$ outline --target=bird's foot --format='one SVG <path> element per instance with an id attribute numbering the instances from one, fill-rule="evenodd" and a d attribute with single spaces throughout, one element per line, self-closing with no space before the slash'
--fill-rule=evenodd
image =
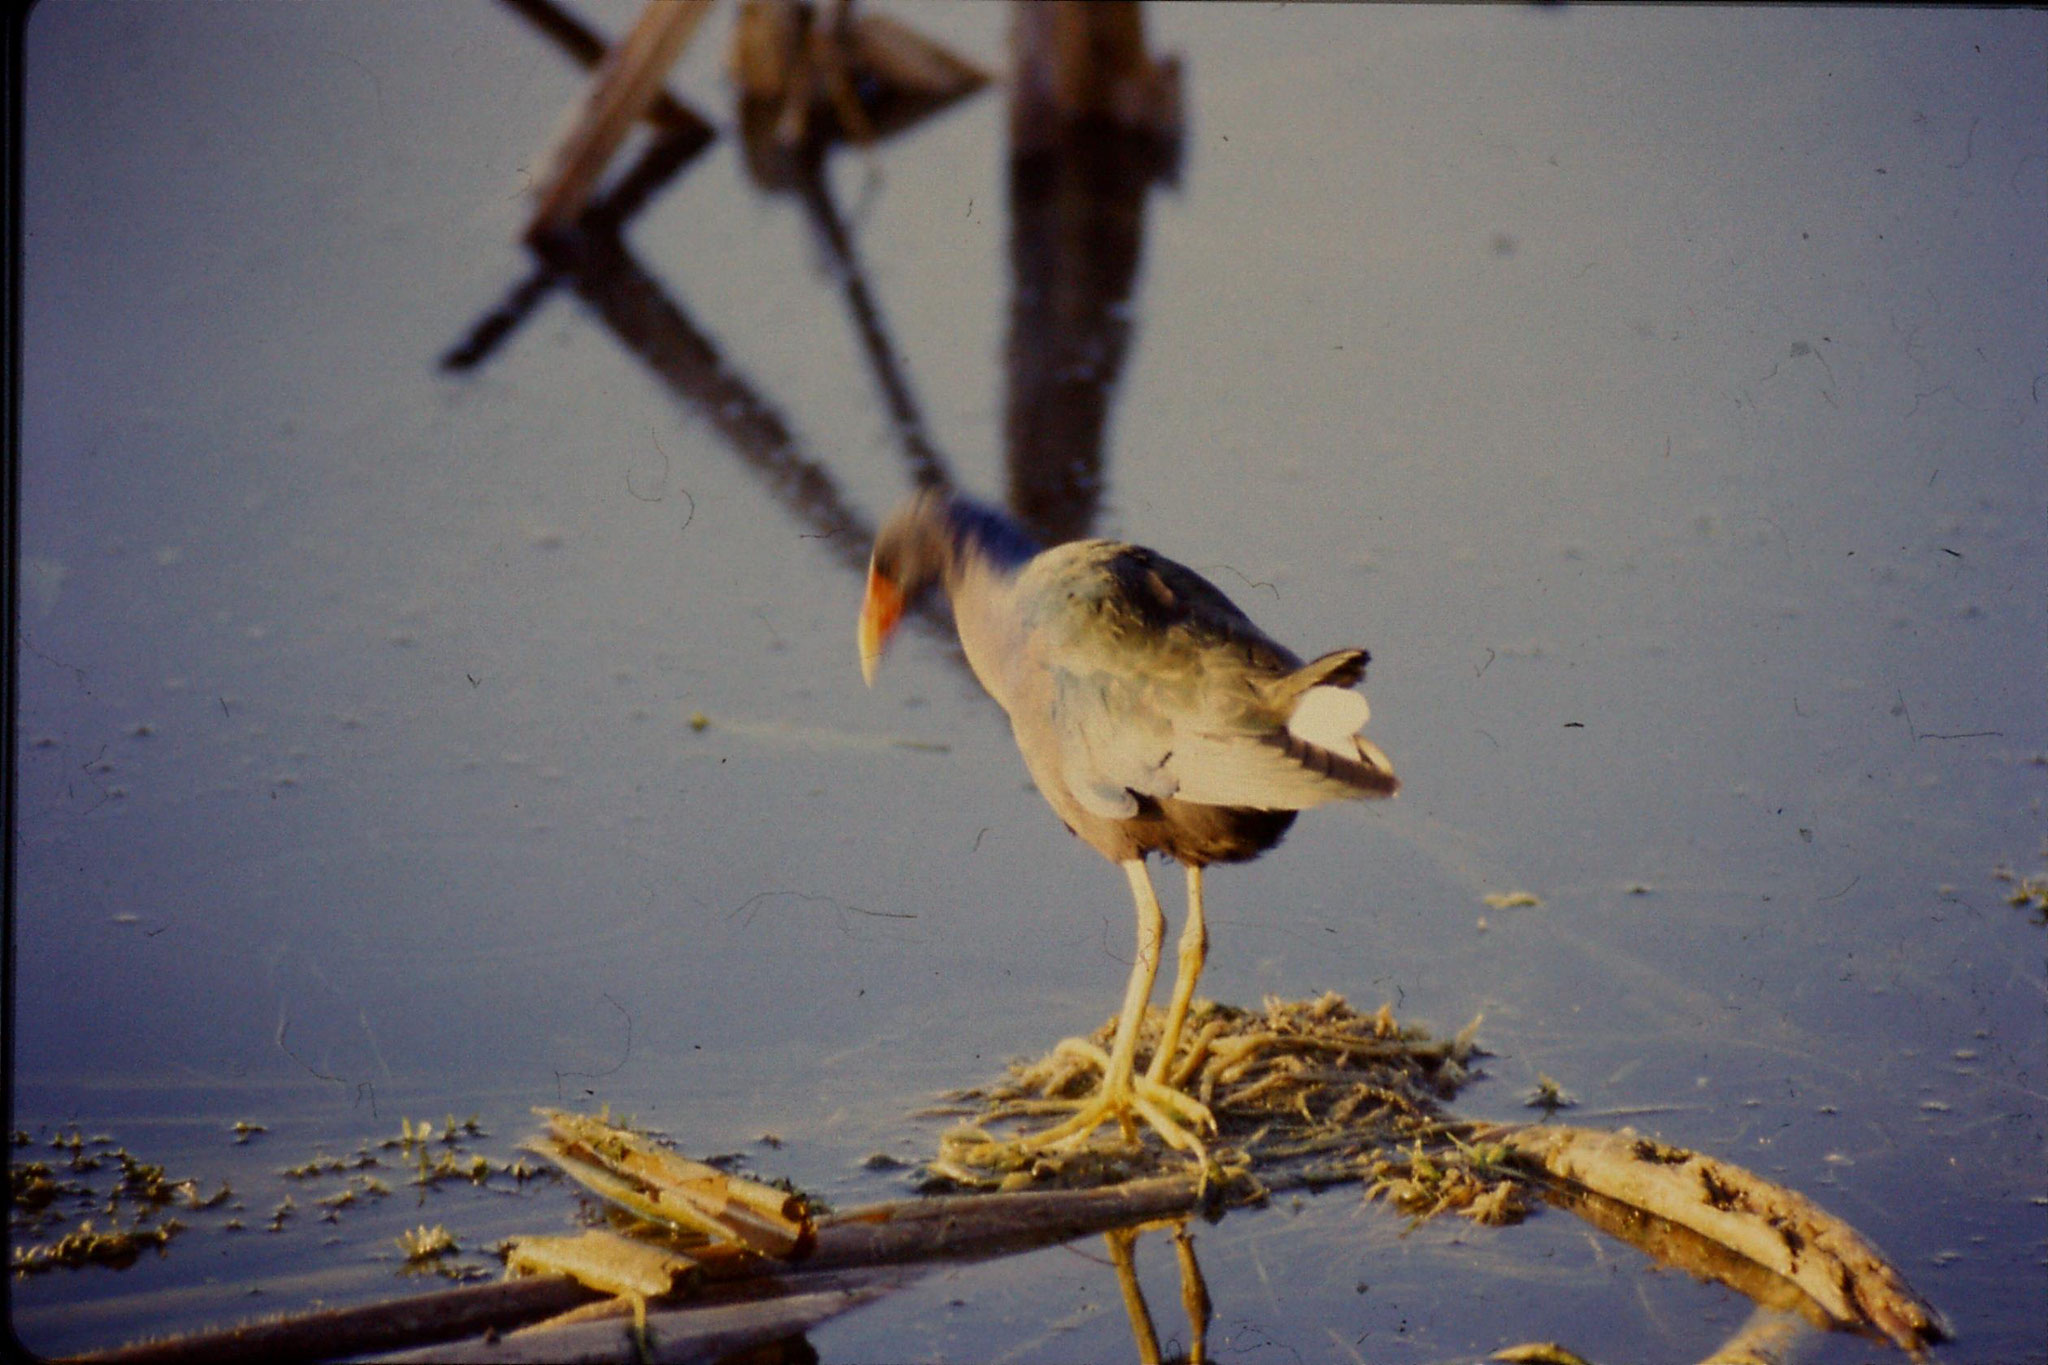
<path id="1" fill-rule="evenodd" d="M 1206 1106 L 1169 1086 L 1141 1075 L 1116 1075 L 1107 1053 L 1091 1042 L 1072 1037 L 1059 1044 L 1058 1051 L 1093 1062 L 1104 1074 L 1096 1092 L 1075 1104 L 1073 1113 L 1052 1127 L 1005 1142 L 991 1144 L 989 1151 L 1013 1158 L 1038 1152 L 1067 1153 L 1084 1146 L 1099 1127 L 1116 1122 L 1126 1142 L 1136 1142 L 1138 1122 L 1150 1126 L 1168 1146 L 1195 1156 L 1206 1167 L 1210 1161 L 1201 1135 L 1216 1132 L 1216 1121 Z"/>
<path id="2" fill-rule="evenodd" d="M 1217 1131 L 1216 1121 L 1210 1110 L 1198 1100 L 1148 1074 L 1134 1074 L 1126 1079 L 1132 1091 L 1132 1102 L 1128 1110 L 1146 1118 L 1169 1144 L 1186 1151 L 1199 1150 L 1199 1144 L 1192 1146 L 1174 1142 L 1167 1129 L 1145 1111 L 1149 1108 L 1159 1110 L 1200 1133 L 1212 1135 Z M 1080 1103 L 1082 1111 L 1106 1099 L 1111 1091 L 1109 1054 L 1096 1044 L 1086 1039 L 1075 1037 L 1062 1040 L 1055 1048 L 1057 1054 L 1081 1058 L 1093 1063 L 1106 1077 L 1097 1093 Z M 1124 1125 L 1127 1134 L 1131 1128 L 1127 1120 Z M 1075 1120 L 1070 1118 L 1061 1127 Z"/>

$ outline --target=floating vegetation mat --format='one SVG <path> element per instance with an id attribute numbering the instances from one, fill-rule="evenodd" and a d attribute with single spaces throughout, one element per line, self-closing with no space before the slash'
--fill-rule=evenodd
<path id="1" fill-rule="evenodd" d="M 90 1266 L 126 1268 L 145 1250 L 161 1252 L 186 1225 L 166 1210 L 211 1208 L 226 1195 L 203 1196 L 194 1180 L 170 1180 L 163 1167 L 142 1162 L 107 1136 L 87 1138 L 75 1129 L 50 1138 L 43 1155 L 30 1154 L 35 1142 L 25 1131 L 11 1134 L 9 1229 L 11 1273 L 17 1276 Z M 66 1227 L 81 1212 L 85 1217 Z"/>
<path id="2" fill-rule="evenodd" d="M 1362 1015 L 1333 992 L 1313 1001 L 1267 1001 L 1260 1013 L 1209 1004 L 1197 1012 L 1166 1078 L 1208 1108 L 1216 1122 L 1199 1196 L 1211 1208 L 1259 1203 L 1274 1191 L 1355 1181 L 1419 1221 L 1449 1212 L 1494 1226 L 1518 1222 L 1540 1202 L 1556 1203 L 1670 1264 L 1801 1315 L 1817 1326 L 1862 1332 L 1914 1352 L 1949 1335 L 1942 1318 L 1856 1230 L 1799 1195 L 1726 1162 L 1637 1135 L 1550 1124 L 1483 1124 L 1457 1119 L 1444 1106 L 1475 1073 L 1477 1019 L 1448 1041 L 1395 1021 L 1387 1007 Z M 1193 1172 L 1193 1160 L 1142 1128 L 1133 1142 L 1112 1123 L 1064 1150 L 1020 1150 L 1012 1140 L 1058 1120 L 1097 1087 L 1113 1023 L 1088 1040 L 1068 1040 L 1043 1059 L 1015 1064 L 1002 1082 L 954 1095 L 941 1113 L 971 1118 L 942 1137 L 940 1155 L 929 1164 L 930 1187 L 1004 1194 L 1031 1190 L 1108 1188 Z M 1550 1113 L 1570 1102 L 1553 1082 L 1540 1086 L 1530 1105 Z M 1163 1022 L 1156 1010 L 1145 1019 L 1139 1051 L 1142 1066 Z"/>
<path id="3" fill-rule="evenodd" d="M 1443 1107 L 1473 1075 L 1478 1019 L 1450 1040 L 1396 1022 L 1387 1006 L 1365 1015 L 1331 992 L 1313 1001 L 1267 1000 L 1261 1012 L 1203 1003 L 1191 1017 L 1167 1079 L 1209 1109 L 1218 1126 L 1208 1145 L 1212 1177 L 1225 1203 L 1254 1202 L 1272 1189 L 1358 1180 L 1417 1218 L 1452 1211 L 1489 1223 L 1512 1222 L 1529 1208 L 1525 1182 L 1498 1145 L 1469 1140 L 1472 1126 L 1448 1117 Z M 1004 1081 L 956 1094 L 941 1113 L 972 1116 L 969 1125 L 948 1132 L 928 1170 L 936 1187 L 1008 1191 L 1029 1188 L 1081 1188 L 1187 1171 L 1191 1160 L 1145 1129 L 1133 1144 L 1112 1123 L 1065 1150 L 1020 1151 L 1006 1141 L 1054 1121 L 1095 1090 L 1114 1021 L 1089 1040 L 1062 1044 L 1042 1059 L 1015 1064 Z M 1155 1009 L 1145 1018 L 1139 1051 L 1141 1061 L 1155 1047 L 1164 1015 Z"/>

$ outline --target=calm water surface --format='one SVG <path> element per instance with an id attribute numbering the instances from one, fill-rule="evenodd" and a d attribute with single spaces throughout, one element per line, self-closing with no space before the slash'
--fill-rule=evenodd
<path id="1" fill-rule="evenodd" d="M 902 1192 L 863 1157 L 928 1155 L 940 1124 L 913 1111 L 1107 1015 L 1124 976 L 1132 919 L 1120 877 L 1062 831 L 1027 784 L 1004 723 L 938 633 L 907 631 L 871 693 L 854 666 L 859 539 L 909 482 L 833 264 L 795 196 L 756 189 L 726 134 L 634 218 L 624 246 L 727 387 L 692 397 L 598 300 L 557 286 L 481 365 L 453 375 L 438 361 L 535 269 L 517 241 L 534 180 L 581 77 L 503 7 L 116 5 L 48 0 L 29 25 L 11 1022 L 16 1131 L 105 1135 L 246 1207 L 200 1216 L 161 1260 L 14 1281 L 13 1329 L 42 1352 L 394 1291 L 400 1228 L 443 1221 L 470 1248 L 572 1222 L 557 1187 L 409 1190 L 328 1212 L 283 1167 L 395 1136 L 402 1118 L 478 1115 L 477 1151 L 507 1155 L 540 1104 L 602 1105 L 850 1203 Z M 1313 7 L 1152 10 L 1152 43 L 1184 58 L 1189 121 L 1176 173 L 1135 200 L 1123 347 L 1076 372 L 1107 398 L 1097 503 L 1068 514 L 1199 567 L 1298 650 L 1370 645 L 1375 734 L 1407 782 L 1396 804 L 1306 816 L 1276 856 L 1212 878 L 1210 996 L 1242 1005 L 1333 990 L 1450 1031 L 1483 1012 L 1488 1076 L 1459 1107 L 1506 1118 L 1547 1074 L 1599 1125 L 1628 1122 L 1809 1192 L 1879 1242 L 1959 1328 L 1949 1361 L 2041 1359 L 2048 1274 L 2044 924 L 2003 879 L 2044 873 L 2048 268 L 2048 20 L 2023 12 Z M 1507 1231 L 1403 1224 L 1346 1189 L 1198 1230 L 1218 1356 L 1443 1361 L 1551 1337 L 1594 1359 L 1696 1358 L 1749 1311 L 1554 1212 Z M 1011 488 L 1013 276 L 1004 96 L 992 90 L 867 155 L 839 155 L 827 178 L 934 444 L 973 490 Z M 1121 1358 L 1131 1337 L 1104 1255 L 1092 1244 L 941 1273 L 812 1335 L 825 1360 Z M 895 11 L 995 68 L 1006 62 L 1002 9 Z M 671 88 L 726 125 L 723 12 L 679 65 Z M 742 454 L 770 417 L 846 526 Z M 1175 1264 L 1163 1236 L 1140 1244 L 1140 1273 L 1171 1339 Z M 1830 1338 L 1808 1359 L 1862 1361 L 1875 1346 Z M 616 34 L 638 8 L 615 0 L 587 17 Z"/>

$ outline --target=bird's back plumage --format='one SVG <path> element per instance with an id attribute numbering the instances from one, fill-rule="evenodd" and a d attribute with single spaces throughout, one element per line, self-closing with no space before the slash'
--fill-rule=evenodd
<path id="1" fill-rule="evenodd" d="M 1300 810 L 1337 799 L 1393 795 L 1399 784 L 1383 754 L 1355 732 L 1370 712 L 1354 690 L 1369 657 L 1363 649 L 1339 650 L 1306 663 L 1260 630 L 1220 589 L 1196 572 L 1149 549 L 1108 540 L 1073 541 L 1025 557 L 1022 534 L 991 508 L 927 494 L 886 530 L 876 558 L 900 553 L 891 541 L 923 537 L 952 598 L 960 637 L 977 676 L 1010 715 L 1017 743 L 1040 790 L 1068 826 L 1113 861 L 1156 850 L 1193 865 L 1252 858 L 1278 841 Z"/>

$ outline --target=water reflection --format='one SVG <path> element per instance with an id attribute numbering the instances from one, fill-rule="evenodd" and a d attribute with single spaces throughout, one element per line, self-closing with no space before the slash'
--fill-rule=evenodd
<path id="1" fill-rule="evenodd" d="M 623 227 L 651 197 L 709 144 L 709 135 L 688 127 L 660 134 L 613 189 L 585 211 L 590 237 L 616 239 Z M 510 290 L 505 300 L 483 314 L 463 340 L 443 355 L 440 368 L 453 374 L 477 370 L 526 320 L 569 272 L 560 252 L 537 250 L 536 270 Z"/>
<path id="2" fill-rule="evenodd" d="M 1009 174 L 1012 276 L 1004 428 L 1008 457 L 1008 499 L 1012 513 L 1046 545 L 1090 535 L 1103 489 L 1105 433 L 1133 328 L 1132 296 L 1142 259 L 1146 206 L 1155 185 L 1173 183 L 1178 167 L 1179 134 L 1149 127 L 1131 127 L 1100 115 L 1068 120 L 1054 111 L 1030 111 L 1036 84 L 1021 80 L 1016 87 Z"/>
<path id="3" fill-rule="evenodd" d="M 848 506 L 835 480 L 821 463 L 805 454 L 781 410 L 724 359 L 717 347 L 627 247 L 622 232 L 635 213 L 703 148 L 703 142 L 687 131 L 663 136 L 647 149 L 614 189 L 587 208 L 575 229 L 530 244 L 538 262 L 535 271 L 473 325 L 464 340 L 443 355 L 442 368 L 459 373 L 476 370 L 508 340 L 553 288 L 563 284 L 581 298 L 627 352 L 637 357 L 702 421 L 719 433 L 784 506 L 851 569 L 863 569 L 872 527 Z"/>
<path id="4" fill-rule="evenodd" d="M 1721 1245 L 1683 1228 L 1580 1190 L 1555 1187 L 1546 1196 L 1555 1207 L 1574 1213 L 1609 1235 L 1646 1253 L 1656 1264 L 1735 1289 L 1753 1302 L 1752 1312 L 1705 1359 L 1714 1361 L 1789 1360 L 1832 1325 L 1826 1312 L 1797 1287 Z M 1103 1233 L 1109 1261 L 1132 1334 L 1135 1357 L 1143 1365 L 1200 1365 L 1207 1357 L 1208 1330 L 1217 1314 L 1186 1217 L 1140 1220 Z M 1185 1348 L 1168 1355 L 1161 1342 L 1176 1340 L 1177 1332 L 1163 1336 L 1139 1279 L 1136 1250 L 1145 1233 L 1168 1232 L 1176 1271 L 1179 1307 L 1186 1323 Z M 1495 1359 L 1577 1359 L 1555 1343 L 1533 1343 L 1496 1352 Z"/>
<path id="5" fill-rule="evenodd" d="M 1206 1332 L 1214 1312 L 1185 1219 L 1155 1221 L 1107 1232 L 1105 1238 L 1131 1328 L 1140 1365 L 1160 1365 L 1165 1359 L 1161 1352 L 1159 1336 L 1137 1276 L 1133 1251 L 1138 1238 L 1149 1230 L 1170 1228 L 1179 1279 L 1180 1301 L 1188 1323 L 1187 1349 L 1172 1359 L 1198 1365 L 1205 1359 Z"/>
<path id="6" fill-rule="evenodd" d="M 1142 258 L 1146 202 L 1155 184 L 1172 184 L 1178 172 L 1180 109 L 1177 64 L 1148 57 L 1135 5 L 1020 16 L 1010 127 L 1011 269 L 1005 433 L 1011 511 L 1046 544 L 1086 536 L 1099 509 L 1106 425 L 1131 339 L 1131 298 Z M 571 229 L 529 235 L 537 267 L 443 356 L 444 370 L 478 370 L 559 284 L 568 284 L 608 329 L 726 440 L 783 505 L 850 568 L 861 571 L 873 527 L 847 505 L 826 466 L 803 453 L 775 403 L 739 375 L 624 243 L 628 223 L 711 141 L 707 124 L 663 91 L 652 115 L 661 131 L 614 186 L 583 209 Z M 812 117 L 792 135 L 790 110 L 811 84 L 799 75 L 766 96 L 743 80 L 738 122 L 750 175 L 763 192 L 794 196 L 830 265 L 915 488 L 951 485 L 950 463 L 933 439 L 827 173 L 832 154 L 849 145 L 845 122 Z M 516 11 L 587 67 L 602 49 L 598 39 L 546 0 L 508 0 Z M 957 89 L 942 96 L 871 99 L 872 117 L 857 129 L 864 143 L 900 132 L 959 97 Z M 797 6 L 797 34 L 776 40 L 800 47 L 810 11 Z M 1076 26 L 1110 35 L 1093 43 Z M 838 51 L 831 41 L 805 50 Z"/>

